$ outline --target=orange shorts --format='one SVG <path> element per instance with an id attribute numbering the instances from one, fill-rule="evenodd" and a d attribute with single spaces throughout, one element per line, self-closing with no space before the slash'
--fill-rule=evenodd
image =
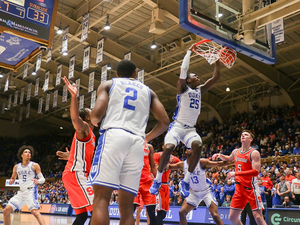
<path id="1" fill-rule="evenodd" d="M 139 189 L 137 195 L 134 200 L 134 204 L 136 204 L 140 205 L 140 207 L 151 205 L 155 205 L 156 203 L 156 197 L 148 192 L 152 184 L 152 181 L 150 181 L 142 184 L 140 184 Z"/>
<path id="2" fill-rule="evenodd" d="M 248 201 L 250 205 L 252 210 L 254 210 L 263 209 L 263 205 L 260 194 L 259 188 L 257 184 L 252 187 L 254 188 L 250 188 L 243 186 L 245 185 L 237 184 L 236 185 L 235 192 L 232 199 L 231 203 L 230 208 L 234 209 L 243 210 L 247 203 Z"/>
<path id="3" fill-rule="evenodd" d="M 93 202 L 94 194 L 92 187 L 93 186 L 87 186 L 87 178 L 83 172 L 64 172 L 62 177 L 63 183 L 67 191 L 71 205 L 73 208 L 76 214 L 79 214 L 88 211 L 92 212 L 92 206 Z"/>
<path id="4" fill-rule="evenodd" d="M 169 211 L 169 188 L 168 184 L 162 184 L 161 187 L 159 194 L 156 197 L 157 202 L 156 206 L 156 210 L 158 211 L 162 210 L 167 211 Z"/>

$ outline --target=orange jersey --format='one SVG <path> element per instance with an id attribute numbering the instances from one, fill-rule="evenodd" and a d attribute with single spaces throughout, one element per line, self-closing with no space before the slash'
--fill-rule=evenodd
<path id="1" fill-rule="evenodd" d="M 235 165 L 235 172 L 246 171 L 254 169 L 252 167 L 251 154 L 255 149 L 256 148 L 252 148 L 247 151 L 248 152 L 241 153 L 241 149 L 242 148 L 238 149 L 234 157 Z M 240 183 L 240 184 L 250 188 L 252 187 L 256 179 L 256 177 L 240 176 L 236 176 L 235 179 L 236 182 Z"/>
<path id="2" fill-rule="evenodd" d="M 77 139 L 77 132 L 75 132 L 72 143 L 70 151 L 70 156 L 66 165 L 65 168 L 64 172 L 82 171 L 87 173 L 88 175 L 90 171 L 93 155 L 94 150 L 95 146 L 95 136 L 90 128 L 90 131 L 87 137 L 83 140 L 81 140 Z"/>
<path id="3" fill-rule="evenodd" d="M 167 183 L 168 181 L 169 176 L 170 172 L 170 170 L 163 172 L 162 177 L 162 183 Z M 170 158 L 169 163 L 171 164 L 175 164 L 181 161 L 178 157 L 171 155 L 170 154 Z M 161 156 L 163 152 L 159 152 L 154 154 L 154 160 L 156 164 L 159 164 L 159 161 Z"/>
<path id="4" fill-rule="evenodd" d="M 140 181 L 140 185 L 141 184 L 148 182 L 152 180 L 152 178 L 150 170 L 149 159 L 149 155 L 150 151 L 147 144 L 145 142 L 144 149 L 144 164 L 142 170 Z"/>

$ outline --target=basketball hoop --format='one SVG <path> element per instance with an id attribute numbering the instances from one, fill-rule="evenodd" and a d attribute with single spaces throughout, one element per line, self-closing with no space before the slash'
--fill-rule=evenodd
<path id="1" fill-rule="evenodd" d="M 219 54 L 220 62 L 222 62 L 226 67 L 230 69 L 233 65 L 236 59 L 236 54 L 237 54 L 235 50 L 225 47 L 220 50 L 219 49 Z"/>
<path id="2" fill-rule="evenodd" d="M 219 58 L 219 50 L 223 49 L 222 48 L 222 46 L 217 44 L 218 43 L 213 42 L 208 39 L 204 39 L 194 45 L 193 51 L 197 54 L 203 57 L 207 60 L 210 65 L 217 61 Z"/>

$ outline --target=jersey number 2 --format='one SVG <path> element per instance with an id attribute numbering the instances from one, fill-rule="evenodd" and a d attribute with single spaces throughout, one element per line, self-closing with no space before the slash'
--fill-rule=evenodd
<path id="1" fill-rule="evenodd" d="M 130 93 L 133 92 L 133 96 L 131 96 L 129 95 L 124 98 L 124 102 L 123 107 L 124 108 L 131 110 L 135 111 L 133 110 L 135 110 L 135 106 L 131 105 L 127 102 L 129 102 L 129 100 L 134 101 L 137 99 L 137 93 L 138 93 L 136 89 L 128 87 L 125 91 L 126 93 Z"/>

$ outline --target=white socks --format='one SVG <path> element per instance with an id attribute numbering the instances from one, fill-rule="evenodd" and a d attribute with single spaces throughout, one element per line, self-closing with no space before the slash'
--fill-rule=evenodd
<path id="1" fill-rule="evenodd" d="M 164 173 L 157 171 L 156 177 L 155 180 L 160 183 L 162 179 L 162 174 Z"/>

